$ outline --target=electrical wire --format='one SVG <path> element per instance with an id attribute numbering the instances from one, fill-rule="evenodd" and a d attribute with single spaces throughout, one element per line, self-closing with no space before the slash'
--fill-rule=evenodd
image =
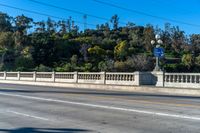
<path id="1" fill-rule="evenodd" d="M 0 2 L 0 6 L 7 7 L 8 8 L 12 8 L 13 9 L 22 11 L 35 14 L 39 15 L 53 18 L 61 20 L 66 20 L 66 18 L 64 18 L 60 17 L 47 14 L 39 12 L 29 10 L 20 8 L 17 7 L 4 4 L 1 4 Z M 73 21 L 76 23 L 81 24 L 85 24 L 83 22 L 77 21 Z M 88 25 L 93 26 L 97 26 L 96 25 L 88 23 L 87 24 Z"/>
<path id="2" fill-rule="evenodd" d="M 200 27 L 200 25 L 191 23 L 189 23 L 181 21 L 168 18 L 158 16 L 143 12 L 136 10 L 131 9 L 120 6 L 115 4 L 102 1 L 98 0 L 92 0 L 97 3 L 98 3 L 112 7 L 113 7 L 123 10 L 134 13 L 139 14 L 141 15 L 150 17 L 166 21 L 174 22 L 177 23 L 191 26 L 196 27 Z"/>
<path id="3" fill-rule="evenodd" d="M 69 12 L 76 13 L 77 14 L 86 15 L 90 17 L 92 17 L 98 19 L 109 21 L 111 20 L 108 18 L 101 17 L 94 15 L 82 12 L 74 10 L 61 7 L 49 4 L 42 2 L 41 2 L 34 0 L 29 0 L 31 1 L 38 4 L 46 6 L 55 8 Z M 121 24 L 126 24 L 128 23 L 122 22 L 118 22 Z"/>

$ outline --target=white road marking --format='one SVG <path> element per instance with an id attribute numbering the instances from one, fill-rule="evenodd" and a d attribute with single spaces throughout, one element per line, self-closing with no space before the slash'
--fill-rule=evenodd
<path id="1" fill-rule="evenodd" d="M 12 113 L 17 115 L 26 116 L 24 117 L 29 117 L 41 120 L 48 121 L 50 120 L 46 118 L 45 118 L 32 115 L 27 114 L 14 111 L 9 110 L 5 111 L 8 113 Z"/>
<path id="2" fill-rule="evenodd" d="M 46 98 L 30 96 L 21 95 L 5 93 L 0 93 L 0 95 L 9 96 L 18 97 L 28 99 L 44 101 L 53 102 L 64 103 L 73 105 L 77 105 L 90 107 L 99 108 L 114 110 L 130 112 L 138 113 L 142 114 L 146 114 L 158 116 L 162 116 L 176 118 L 184 119 L 195 120 L 200 121 L 200 117 L 191 116 L 187 115 L 182 115 L 174 114 L 164 113 L 149 111 L 133 109 L 123 108 L 111 106 L 100 105 L 94 104 L 84 103 L 78 102 L 74 102 L 61 100 Z"/>

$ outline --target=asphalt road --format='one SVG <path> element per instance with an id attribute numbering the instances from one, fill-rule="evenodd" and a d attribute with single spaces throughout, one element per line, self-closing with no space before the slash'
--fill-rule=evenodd
<path id="1" fill-rule="evenodd" d="M 200 97 L 178 96 L 173 96 L 156 94 L 121 92 L 107 91 L 94 90 L 62 88 L 25 86 L 0 84 L 0 132 L 3 133 L 200 133 Z"/>

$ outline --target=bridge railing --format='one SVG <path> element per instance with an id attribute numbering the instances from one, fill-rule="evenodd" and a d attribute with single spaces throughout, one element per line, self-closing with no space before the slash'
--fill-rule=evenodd
<path id="1" fill-rule="evenodd" d="M 73 83 L 86 83 L 97 84 L 118 85 L 153 85 L 162 87 L 166 87 L 195 88 L 200 88 L 200 73 L 175 73 L 153 72 L 135 72 L 131 73 L 107 72 L 0 72 L 0 80 L 18 80 L 23 81 L 44 82 L 52 82 Z"/>
<path id="2" fill-rule="evenodd" d="M 109 72 L 105 74 L 106 78 L 105 76 L 106 82 L 106 84 L 120 84 L 118 85 L 122 84 L 133 85 L 137 83 L 135 81 L 134 83 L 136 76 L 137 75 L 139 74 L 137 73 L 111 73 Z"/>
<path id="3" fill-rule="evenodd" d="M 200 73 L 165 73 L 164 78 L 164 82 L 166 87 L 181 87 L 196 88 L 200 88 Z"/>
<path id="4" fill-rule="evenodd" d="M 76 83 L 86 83 L 99 84 L 103 84 L 130 85 L 139 85 L 139 72 L 127 73 L 99 72 L 0 72 L 0 79 L 3 80 L 16 80 L 25 81 L 44 82 L 57 82 Z"/>

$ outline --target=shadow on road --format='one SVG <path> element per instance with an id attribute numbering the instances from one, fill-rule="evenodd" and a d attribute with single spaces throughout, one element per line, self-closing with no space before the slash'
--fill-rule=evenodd
<path id="1" fill-rule="evenodd" d="M 27 127 L 25 128 L 9 129 L 0 129 L 0 132 L 7 133 L 73 133 L 88 132 L 92 132 L 89 130 L 81 129 L 65 128 L 58 128 L 60 129 L 52 128 L 35 128 Z"/>

